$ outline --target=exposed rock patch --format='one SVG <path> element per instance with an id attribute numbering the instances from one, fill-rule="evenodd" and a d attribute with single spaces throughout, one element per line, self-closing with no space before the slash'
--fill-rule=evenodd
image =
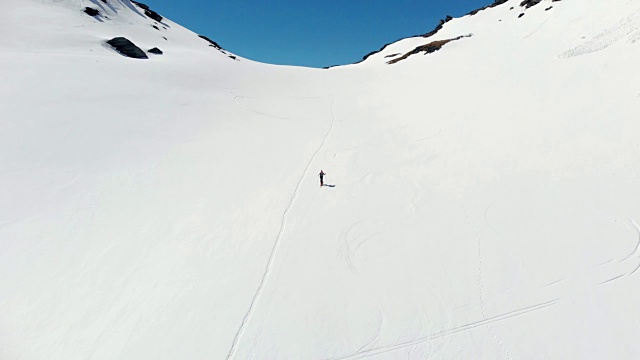
<path id="1" fill-rule="evenodd" d="M 89 7 L 85 7 L 84 12 L 85 13 L 90 16 L 96 16 L 100 15 L 100 14 L 99 10 Z"/>
<path id="2" fill-rule="evenodd" d="M 400 61 L 404 60 L 413 55 L 421 53 L 428 54 L 433 53 L 440 50 L 443 46 L 451 42 L 459 40 L 466 37 L 470 37 L 472 35 L 467 35 L 465 36 L 459 36 L 455 38 L 442 40 L 434 41 L 430 43 L 416 47 L 415 49 L 409 52 L 398 58 L 391 60 L 386 63 L 390 64 L 394 64 Z"/>
<path id="3" fill-rule="evenodd" d="M 138 47 L 131 41 L 123 37 L 117 37 L 110 40 L 106 41 L 106 43 L 119 53 L 124 56 L 137 59 L 148 59 L 148 57 L 144 51 Z"/>
<path id="4" fill-rule="evenodd" d="M 478 9 L 474 10 L 467 14 L 468 15 L 472 16 L 483 10 L 490 8 L 492 8 L 505 3 L 509 0 L 495 0 L 492 4 L 482 7 Z"/>
<path id="5" fill-rule="evenodd" d="M 155 47 L 153 48 L 148 50 L 148 53 L 151 53 L 157 55 L 162 55 L 163 53 L 164 52 L 159 49 L 160 48 Z"/>
<path id="6" fill-rule="evenodd" d="M 164 18 L 154 11 L 150 10 L 145 10 L 144 12 L 146 16 L 158 22 L 161 22 L 163 19 Z"/>
<path id="7" fill-rule="evenodd" d="M 144 14 L 148 17 L 160 23 L 163 19 L 163 17 L 156 12 L 150 9 L 151 8 L 147 5 L 136 1 L 130 1 L 139 7 L 144 10 Z"/>
<path id="8" fill-rule="evenodd" d="M 521 7 L 523 6 L 528 9 L 529 8 L 538 4 L 543 0 L 523 0 L 520 5 Z"/>
<path id="9" fill-rule="evenodd" d="M 200 38 L 208 42 L 209 42 L 210 45 L 208 46 L 214 47 L 219 50 L 222 50 L 221 46 L 214 41 L 207 37 L 203 35 L 198 35 Z"/>
<path id="10" fill-rule="evenodd" d="M 439 20 L 439 23 L 434 30 L 431 31 L 422 35 L 421 36 L 425 38 L 430 37 L 434 35 L 440 31 L 443 28 L 444 24 L 445 24 L 453 19 L 453 17 L 449 15 L 448 15 L 443 19 Z"/>
<path id="11" fill-rule="evenodd" d="M 439 20 L 439 22 L 435 29 L 427 33 L 419 35 L 413 36 L 416 37 L 418 36 L 426 38 L 434 35 L 442 29 L 445 23 L 446 23 L 453 19 L 454 18 L 448 15 L 443 19 Z M 373 51 L 364 56 L 361 61 L 357 62 L 356 64 L 366 60 L 373 55 L 374 55 L 381 52 L 387 48 L 390 45 L 396 42 L 398 41 L 386 44 L 379 49 L 380 50 Z M 326 67 L 329 68 L 331 67 Z"/>
<path id="12" fill-rule="evenodd" d="M 132 4 L 133 3 L 144 10 L 150 10 L 149 6 L 145 4 L 141 3 L 137 1 L 131 0 Z"/>

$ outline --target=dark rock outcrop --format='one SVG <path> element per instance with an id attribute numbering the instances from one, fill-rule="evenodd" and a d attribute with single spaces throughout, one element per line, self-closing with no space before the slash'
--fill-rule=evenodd
<path id="1" fill-rule="evenodd" d="M 131 41 L 123 37 L 117 37 L 105 42 L 110 46 L 119 53 L 124 56 L 137 59 L 148 59 L 148 57 L 144 51 L 138 47 Z"/>
<path id="2" fill-rule="evenodd" d="M 145 10 L 150 10 L 149 6 L 145 4 L 141 3 L 137 1 L 131 0 L 132 4 L 133 3 L 139 7 Z"/>
<path id="3" fill-rule="evenodd" d="M 486 9 L 495 7 L 499 5 L 501 5 L 507 2 L 509 0 L 496 0 L 491 4 L 472 11 L 466 15 L 474 15 L 481 11 Z"/>
<path id="4" fill-rule="evenodd" d="M 428 54 L 433 53 L 440 50 L 443 46 L 451 42 L 459 40 L 466 37 L 470 37 L 471 35 L 465 36 L 459 36 L 455 38 L 443 40 L 436 41 L 423 45 L 417 47 L 413 50 L 396 59 L 393 59 L 387 62 L 389 64 L 394 64 L 400 61 L 404 60 L 413 55 L 420 53 Z"/>
<path id="5" fill-rule="evenodd" d="M 520 5 L 521 7 L 523 6 L 528 9 L 529 8 L 538 4 L 543 0 L 523 0 Z"/>
<path id="6" fill-rule="evenodd" d="M 163 53 L 164 52 L 159 49 L 160 48 L 155 47 L 153 48 L 148 50 L 147 52 L 150 53 L 157 55 L 162 55 Z"/>
<path id="7" fill-rule="evenodd" d="M 443 19 L 439 20 L 439 22 L 435 29 L 427 33 L 419 35 L 414 36 L 414 37 L 418 37 L 418 36 L 426 38 L 434 35 L 438 32 L 443 28 L 444 24 L 452 20 L 454 18 L 448 15 Z M 371 56 L 381 52 L 388 46 L 396 42 L 398 41 L 386 44 L 376 51 L 373 51 L 364 56 L 361 61 L 357 62 L 356 64 L 366 60 Z M 326 67 L 329 68 L 331 67 Z"/>
<path id="8" fill-rule="evenodd" d="M 156 12 L 150 9 L 150 7 L 146 4 L 135 1 L 132 0 L 132 4 L 133 3 L 139 7 L 144 10 L 144 14 L 148 17 L 160 23 L 163 19 L 163 17 Z"/>
<path id="9" fill-rule="evenodd" d="M 425 38 L 430 37 L 434 35 L 440 31 L 446 23 L 454 19 L 452 17 L 448 15 L 443 19 L 439 20 L 439 23 L 434 30 L 431 31 L 422 35 L 421 36 Z"/>
<path id="10" fill-rule="evenodd" d="M 145 10 L 144 12 L 146 16 L 158 22 L 161 22 L 163 19 L 163 17 L 159 15 L 159 14 L 152 10 Z"/>
<path id="11" fill-rule="evenodd" d="M 219 50 L 222 50 L 221 46 L 214 41 L 207 37 L 203 35 L 198 35 L 200 38 L 208 42 L 209 42 L 210 45 L 208 46 L 214 47 Z"/>
<path id="12" fill-rule="evenodd" d="M 364 56 L 361 61 L 357 62 L 356 64 L 366 60 L 371 56 L 383 51 L 386 47 L 392 44 L 393 43 L 389 43 L 387 44 L 386 44 L 378 50 L 374 51 L 371 52 Z"/>
<path id="13" fill-rule="evenodd" d="M 99 10 L 89 7 L 85 7 L 84 12 L 85 13 L 88 15 L 92 16 L 96 16 L 100 15 L 100 14 Z"/>

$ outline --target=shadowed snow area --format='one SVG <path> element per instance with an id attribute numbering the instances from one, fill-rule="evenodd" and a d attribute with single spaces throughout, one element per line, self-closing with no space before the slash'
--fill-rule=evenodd
<path id="1" fill-rule="evenodd" d="M 158 24 L 128 0 L 88 1 L 4 0 L 0 28 L 0 358 L 16 360 L 65 359 L 639 359 L 640 296 L 640 76 L 639 1 L 620 0 L 544 1 L 526 10 L 515 0 L 447 23 L 433 37 L 402 39 L 361 63 L 324 70 L 268 65 L 237 58 L 165 18 Z M 143 49 L 161 48 L 165 55 L 143 60 L 126 59 L 104 43 L 115 37 L 125 37 Z M 388 55 L 407 53 L 424 44 L 474 34 L 426 55 L 416 54 L 390 66 Z M 332 187 L 319 187 L 318 173 L 322 169 Z M 102 13 L 91 17 L 82 11 L 90 5 Z"/>

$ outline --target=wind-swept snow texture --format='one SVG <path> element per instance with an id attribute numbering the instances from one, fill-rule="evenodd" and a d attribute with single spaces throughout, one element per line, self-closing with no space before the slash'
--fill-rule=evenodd
<path id="1" fill-rule="evenodd" d="M 640 286 L 640 88 L 639 1 L 622 0 L 543 1 L 527 10 L 516 0 L 446 23 L 434 36 L 400 40 L 359 64 L 323 70 L 261 64 L 234 57 L 168 19 L 156 22 L 130 1 L 4 0 L 0 24 L 0 356 L 1 360 L 74 359 L 640 359 Z M 165 54 L 138 61 L 120 55 L 104 43 L 123 36 L 144 50 L 159 47 Z M 430 54 L 415 54 L 393 64 L 386 63 L 427 43 L 469 35 Z M 323 169 L 332 188 L 317 186 L 319 169 Z M 97 8 L 99 16 L 85 14 L 85 7 Z"/>

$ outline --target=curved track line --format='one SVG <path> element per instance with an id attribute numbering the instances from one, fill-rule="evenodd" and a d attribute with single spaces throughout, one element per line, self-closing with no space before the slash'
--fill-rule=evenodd
<path id="1" fill-rule="evenodd" d="M 629 255 L 622 259 L 618 260 L 611 260 L 597 266 L 593 269 L 596 269 L 613 262 L 622 263 L 626 263 L 632 260 L 640 260 L 640 226 L 631 218 L 631 223 L 635 229 L 638 234 L 638 241 L 633 251 Z M 637 273 L 640 269 L 640 261 L 637 266 L 631 271 L 614 277 L 596 284 L 597 285 L 602 285 L 616 281 L 620 279 L 625 278 L 632 276 Z"/>
<path id="2" fill-rule="evenodd" d="M 323 360 L 357 360 L 384 353 L 411 347 L 412 349 L 418 347 L 427 343 L 431 350 L 427 351 L 429 357 L 425 360 L 429 360 L 434 353 L 435 346 L 431 342 L 447 337 L 441 335 L 446 333 L 459 328 L 460 327 L 452 327 L 452 319 L 450 312 L 446 312 L 450 315 L 447 318 L 446 325 L 442 325 L 439 332 L 429 332 L 425 335 L 420 337 L 413 341 L 405 342 L 401 344 L 386 345 L 378 348 L 374 348 L 365 350 L 366 345 L 362 347 L 354 353 L 344 356 Z M 441 309 L 444 309 L 445 305 L 445 301 L 432 287 L 427 284 L 425 284 L 429 292 L 431 292 L 436 298 Z M 429 321 L 429 317 L 421 304 L 420 309 L 427 324 Z M 384 313 L 384 309 L 379 301 L 380 310 Z M 379 342 L 381 338 L 380 333 L 376 342 Z M 441 346 L 446 345 L 446 343 L 438 345 Z M 388 351 L 387 349 L 392 349 Z"/>
<path id="3" fill-rule="evenodd" d="M 635 229 L 638 234 L 638 242 L 635 247 L 631 254 L 624 258 L 622 261 L 627 260 L 634 257 L 640 257 L 640 225 L 639 225 L 632 219 L 631 218 L 631 222 Z"/>
<path id="4" fill-rule="evenodd" d="M 353 262 L 351 253 L 352 243 L 357 240 L 359 236 L 352 237 L 351 235 L 352 231 L 362 223 L 370 219 L 372 217 L 366 217 L 347 227 L 342 230 L 340 237 L 344 245 L 344 252 L 343 256 L 348 267 L 354 273 L 358 273 L 358 272 Z"/>
<path id="5" fill-rule="evenodd" d="M 492 317 L 445 330 L 437 333 L 414 340 L 386 346 L 360 353 L 356 356 L 350 355 L 342 357 L 334 358 L 334 360 L 349 360 L 357 358 L 366 358 L 374 356 L 378 356 L 414 346 L 425 342 L 450 336 L 462 332 L 468 331 L 487 324 L 505 321 L 541 310 L 556 305 L 560 301 L 558 299 L 538 304 Z"/>
<path id="6" fill-rule="evenodd" d="M 381 304 L 379 302 L 379 323 L 375 333 L 373 337 L 366 344 L 359 348 L 355 354 L 361 353 L 370 350 L 374 350 L 375 346 L 379 341 L 381 337 L 382 330 L 385 323 L 384 310 Z"/>
<path id="7" fill-rule="evenodd" d="M 332 120 L 330 128 L 324 136 L 321 144 L 316 150 L 307 164 L 301 177 L 300 177 L 288 204 L 283 214 L 280 228 L 270 254 L 266 267 L 259 285 L 247 311 L 244 316 L 241 324 L 235 336 L 230 349 L 226 358 L 228 360 L 233 358 L 237 349 L 239 343 L 244 333 L 246 326 L 254 311 L 256 305 L 261 296 L 270 274 L 271 274 L 274 260 L 278 250 L 284 230 L 286 226 L 288 215 L 297 197 L 303 181 L 306 177 L 314 160 L 326 144 L 327 139 L 332 132 L 334 127 L 336 118 L 334 110 L 335 97 L 333 97 L 331 105 Z"/>

